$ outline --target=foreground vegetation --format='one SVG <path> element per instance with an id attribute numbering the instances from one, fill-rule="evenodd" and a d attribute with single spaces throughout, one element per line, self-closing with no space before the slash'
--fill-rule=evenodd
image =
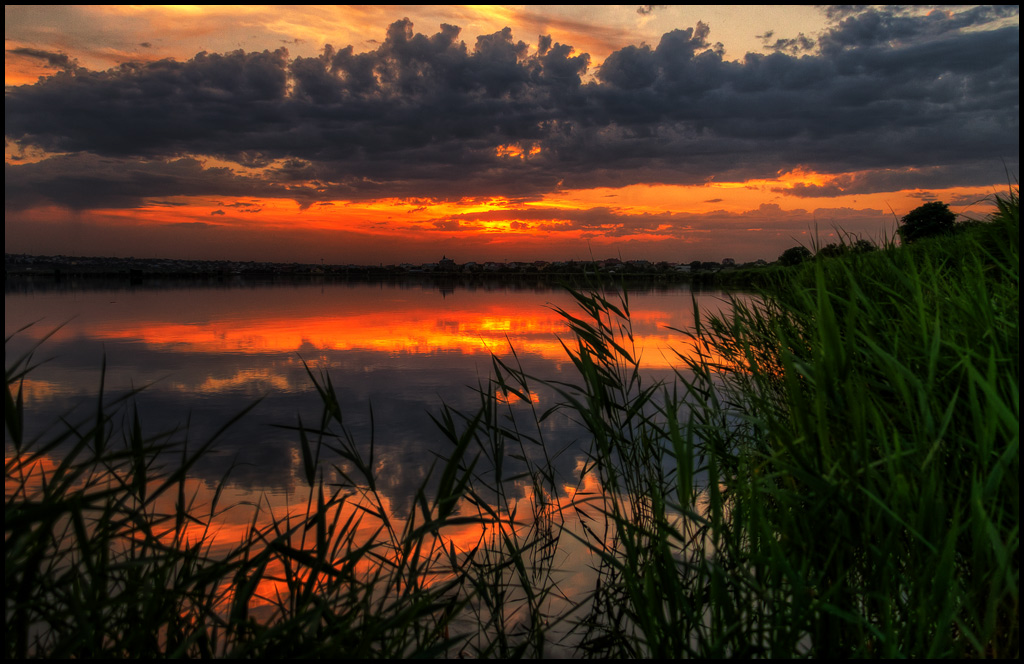
<path id="1" fill-rule="evenodd" d="M 348 436 L 330 376 L 311 374 L 324 405 L 322 419 L 295 426 L 308 492 L 305 508 L 289 514 L 258 513 L 241 542 L 214 542 L 220 501 L 197 505 L 187 480 L 189 469 L 215 444 L 147 434 L 127 399 L 99 399 L 89 422 L 64 424 L 44 440 L 24 440 L 23 379 L 32 367 L 31 357 L 17 359 L 6 371 L 5 644 L 10 657 L 282 656 L 541 656 L 560 646 L 594 657 L 1019 657 L 1019 204 L 1015 194 L 1000 199 L 999 215 L 960 235 L 803 263 L 779 274 L 770 295 L 752 305 L 736 301 L 729 316 L 706 318 L 683 335 L 675 384 L 645 383 L 632 340 L 627 297 L 577 293 L 579 311 L 562 311 L 575 336 L 565 344 L 579 378 L 572 384 L 550 382 L 497 360 L 476 412 L 440 411 L 436 422 L 451 439 L 451 454 L 436 464 L 430 490 L 421 486 L 407 519 L 392 517 L 376 484 L 372 443 Z M 599 488 L 564 499 L 564 479 L 554 475 L 543 422 L 561 412 L 584 425 L 593 444 L 582 473 Z M 558 551 L 569 544 L 585 544 L 597 569 L 592 593 L 565 598 L 558 583 Z M 540 389 L 555 391 L 560 405 L 526 422 L 510 415 Z M 458 550 L 444 533 L 478 527 L 476 546 Z M 530 486 L 530 509 L 510 493 L 509 479 Z M 537 460 L 508 478 L 510 458 Z M 369 540 L 356 535 L 366 522 L 376 531 Z"/>

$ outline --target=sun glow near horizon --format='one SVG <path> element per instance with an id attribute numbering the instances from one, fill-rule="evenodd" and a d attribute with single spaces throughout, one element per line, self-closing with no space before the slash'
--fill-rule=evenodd
<path id="1" fill-rule="evenodd" d="M 721 256 L 695 251 L 682 255 L 680 241 L 713 231 L 732 232 L 731 242 L 713 250 L 745 260 L 774 260 L 782 250 L 794 244 L 793 237 L 819 227 L 830 234 L 836 225 L 845 231 L 874 239 L 895 225 L 895 216 L 930 200 L 952 201 L 954 211 L 983 216 L 989 212 L 984 200 L 993 193 L 989 187 L 956 187 L 936 191 L 915 189 L 871 194 L 841 194 L 823 198 L 802 198 L 788 194 L 796 187 L 829 186 L 837 177 L 805 172 L 788 172 L 775 179 L 740 182 L 714 182 L 693 186 L 645 184 L 558 191 L 528 201 L 499 196 L 441 200 L 402 198 L 320 201 L 306 206 L 290 198 L 251 197 L 237 198 L 180 196 L 148 201 L 134 208 L 98 210 L 88 213 L 100 225 L 115 229 L 214 229 L 253 236 L 263 232 L 320 234 L 321 251 L 332 255 L 331 263 L 423 262 L 436 259 L 439 253 L 459 254 L 461 261 L 507 260 L 512 251 L 516 260 L 576 259 L 580 242 L 610 250 L 625 244 L 643 244 L 644 250 L 623 257 L 654 260 L 718 260 Z M 411 235 L 421 235 L 427 244 L 449 237 L 473 247 L 472 251 L 430 250 L 388 257 L 382 254 L 363 261 L 343 250 L 352 233 L 362 237 L 366 243 L 404 241 Z M 206 258 L 290 261 L 288 256 L 256 251 L 250 256 L 205 254 Z M 743 232 L 767 232 L 774 227 L 789 236 L 766 244 L 762 237 L 744 246 Z M 77 255 L 105 255 L 101 246 L 90 247 L 88 241 L 78 243 Z M 548 245 L 537 255 L 537 242 L 569 243 L 561 254 Z M 330 238 L 333 233 L 343 233 L 332 248 Z M 166 250 L 161 257 L 182 258 Z"/>

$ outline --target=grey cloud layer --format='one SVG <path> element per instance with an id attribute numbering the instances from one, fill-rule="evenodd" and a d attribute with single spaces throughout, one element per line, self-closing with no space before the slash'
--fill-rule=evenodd
<path id="1" fill-rule="evenodd" d="M 98 72 L 72 67 L 35 84 L 6 89 L 5 132 L 8 139 L 54 152 L 90 154 L 6 168 L 7 188 L 25 187 L 8 206 L 48 197 L 72 207 L 87 207 L 108 194 L 126 205 L 139 197 L 207 193 L 290 196 L 301 202 L 386 195 L 449 198 L 495 194 L 531 196 L 562 187 L 618 186 L 638 182 L 685 183 L 770 176 L 799 164 L 828 174 L 871 169 L 879 173 L 848 183 L 858 192 L 931 185 L 937 175 L 966 184 L 988 184 L 1004 159 L 1019 160 L 1019 26 L 970 31 L 1016 9 L 979 9 L 921 16 L 888 9 L 836 13 L 834 26 L 818 38 L 813 53 L 783 43 L 770 55 L 748 54 L 743 61 L 725 61 L 705 25 L 666 33 L 657 46 L 628 46 L 611 54 L 588 82 L 589 57 L 542 36 L 534 49 L 515 39 L 510 29 L 478 38 L 472 49 L 458 39 L 459 28 L 445 24 L 432 36 L 415 33 L 407 19 L 392 24 L 378 50 L 362 53 L 328 46 L 319 58 L 290 58 L 284 49 L 254 53 L 200 54 L 186 62 L 167 60 Z M 266 170 L 260 177 L 221 171 L 197 178 L 190 157 L 207 155 Z M 131 169 L 103 168 L 73 180 L 68 159 L 124 161 Z M 510 144 L 542 150 L 529 158 L 498 155 L 497 147 Z M 921 169 L 919 178 L 885 173 L 910 167 Z M 188 171 L 176 185 L 162 189 L 176 171 Z M 67 188 L 51 193 L 58 180 Z"/>

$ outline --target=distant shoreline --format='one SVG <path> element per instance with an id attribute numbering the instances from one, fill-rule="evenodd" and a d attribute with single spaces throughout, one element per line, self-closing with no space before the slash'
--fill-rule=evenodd
<path id="1" fill-rule="evenodd" d="M 634 280 L 672 283 L 715 280 L 721 276 L 761 270 L 767 265 L 764 261 L 748 264 L 697 262 L 687 264 L 663 262 L 606 260 L 602 261 L 585 261 L 482 263 L 457 264 L 447 258 L 437 263 L 370 266 L 228 261 L 204 261 L 100 257 L 42 256 L 20 254 L 5 254 L 5 277 L 42 283 L 69 280 L 102 280 L 116 282 L 209 282 L 216 285 L 231 282 L 296 282 L 348 280 L 356 281 L 407 280 L 466 282 L 491 281 L 543 281 Z"/>
<path id="2" fill-rule="evenodd" d="M 411 288 L 449 292 L 466 289 L 500 292 L 528 290 L 551 290 L 567 286 L 575 288 L 622 288 L 631 293 L 659 291 L 686 287 L 695 292 L 707 290 L 747 290 L 756 285 L 750 270 L 734 270 L 721 274 L 695 274 L 684 276 L 581 274 L 524 274 L 472 275 L 412 274 L 327 276 L 293 275 L 236 275 L 227 277 L 171 274 L 132 276 L 124 274 L 50 274 L 34 273 L 6 274 L 5 295 L 77 291 L 119 291 L 183 289 L 244 290 L 263 288 L 298 288 L 328 285 L 379 285 L 388 288 Z"/>

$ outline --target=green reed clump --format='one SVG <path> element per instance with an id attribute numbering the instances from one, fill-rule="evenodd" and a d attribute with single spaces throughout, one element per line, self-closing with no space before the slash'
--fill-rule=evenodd
<path id="1" fill-rule="evenodd" d="M 1012 656 L 1019 653 L 1018 543 L 1019 539 L 1019 248 L 1015 198 L 1003 198 L 1005 212 L 973 233 L 836 260 L 819 260 L 797 271 L 756 306 L 735 302 L 732 313 L 696 330 L 696 341 L 714 360 L 690 361 L 692 374 L 680 376 L 699 399 L 690 402 L 692 422 L 709 457 L 719 455 L 729 516 L 713 526 L 717 550 L 731 552 L 711 563 L 730 565 L 727 593 L 732 606 L 745 606 L 727 627 L 742 636 L 720 635 L 745 654 L 835 656 Z M 737 420 L 722 426 L 722 408 Z"/>
<path id="2" fill-rule="evenodd" d="M 956 236 L 813 263 L 793 271 L 758 301 L 733 300 L 731 312 L 699 321 L 689 349 L 681 353 L 677 385 L 644 385 L 629 323 L 628 299 L 576 294 L 582 314 L 563 312 L 575 339 L 565 346 L 580 379 L 577 384 L 552 383 L 562 404 L 593 436 L 592 463 L 606 494 L 587 506 L 605 516 L 609 536 L 586 537 L 599 561 L 599 580 L 577 629 L 583 651 L 595 656 L 870 656 L 1016 656 L 1019 652 L 1019 290 L 1018 199 L 1000 196 L 1000 211 L 992 221 Z"/>
<path id="3" fill-rule="evenodd" d="M 567 633 L 569 615 L 575 611 L 578 599 L 567 597 L 559 587 L 560 570 L 556 558 L 565 532 L 566 516 L 559 498 L 561 478 L 556 475 L 554 461 L 567 442 L 549 440 L 542 425 L 547 416 L 536 409 L 536 383 L 521 370 L 514 348 L 512 366 L 494 356 L 492 378 L 478 389 L 480 407 L 469 416 L 446 407 L 435 421 L 452 443 L 455 451 L 446 461 L 448 472 L 456 467 L 469 475 L 462 492 L 467 516 L 485 525 L 475 546 L 464 554 L 460 580 L 467 610 L 460 620 L 463 632 L 469 622 L 467 646 L 459 651 L 460 656 L 513 658 L 546 656 L 557 645 L 556 655 L 566 653 L 561 637 Z"/>
<path id="4" fill-rule="evenodd" d="M 247 531 L 235 542 L 216 537 L 220 519 L 227 509 L 219 504 L 226 477 L 207 504 L 201 504 L 187 476 L 219 435 L 195 447 L 175 433 L 148 435 L 128 396 L 109 400 L 101 388 L 93 414 L 80 423 L 64 420 L 43 439 L 24 440 L 24 378 L 32 368 L 30 355 L 15 361 L 6 371 L 5 422 L 8 449 L 5 464 L 5 597 L 6 657 L 280 657 L 320 655 L 366 657 L 434 656 L 446 654 L 463 640 L 449 636 L 448 625 L 459 610 L 457 563 L 434 536 L 443 527 L 468 521 L 452 515 L 452 495 L 459 495 L 465 482 L 451 463 L 441 493 L 430 503 L 422 489 L 417 495 L 417 511 L 401 526 L 396 525 L 375 492 L 372 465 L 356 453 L 340 424 L 340 409 L 329 381 L 316 383 L 325 405 L 320 427 L 299 427 L 309 497 L 304 509 L 282 513 L 257 505 Z M 332 440 L 360 476 L 329 487 L 317 460 L 322 446 Z M 376 534 L 368 539 L 358 532 L 364 518 L 375 518 Z"/>

